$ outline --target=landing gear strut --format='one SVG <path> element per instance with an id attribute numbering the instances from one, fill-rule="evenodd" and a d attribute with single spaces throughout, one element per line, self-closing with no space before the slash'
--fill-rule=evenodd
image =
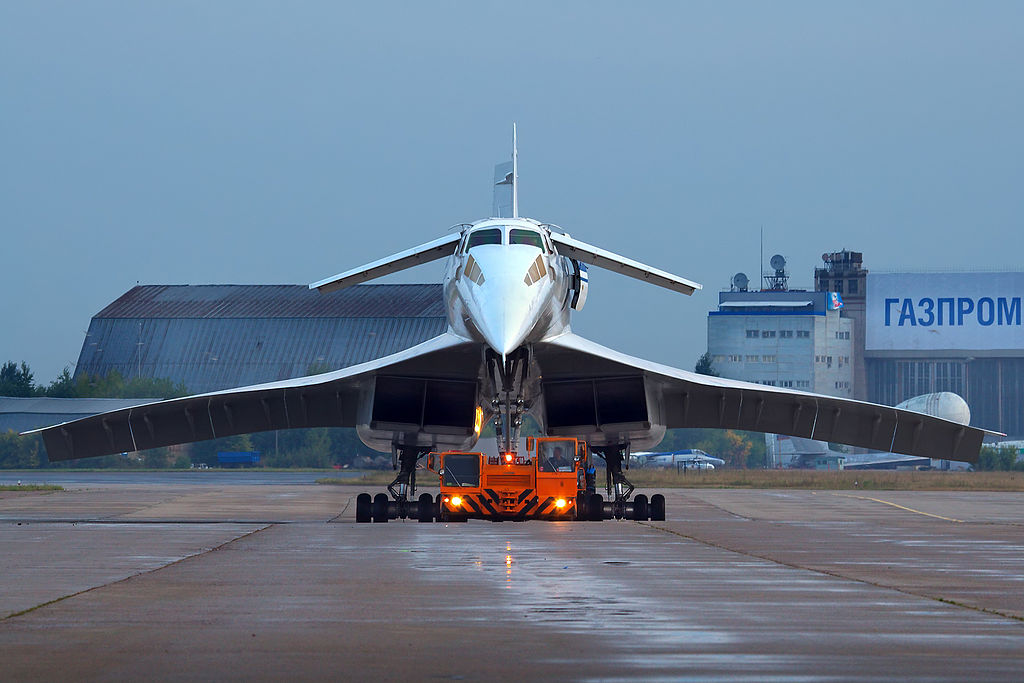
<path id="1" fill-rule="evenodd" d="M 360 523 L 374 522 L 383 523 L 393 519 L 405 519 L 414 518 L 421 522 L 432 522 L 436 516 L 436 504 L 430 494 L 423 494 L 415 500 L 416 482 L 415 467 L 420 457 L 430 452 L 428 448 L 393 445 L 393 466 L 400 472 L 387 488 L 391 498 L 381 492 L 372 498 L 369 493 L 362 493 L 356 499 L 356 521 Z"/>
<path id="2" fill-rule="evenodd" d="M 529 408 L 523 394 L 529 369 L 530 352 L 528 347 L 520 347 L 504 360 L 491 350 L 487 350 L 486 360 L 496 393 L 490 403 L 495 415 L 494 424 L 498 451 L 506 453 L 518 453 L 520 433 L 524 416 Z"/>

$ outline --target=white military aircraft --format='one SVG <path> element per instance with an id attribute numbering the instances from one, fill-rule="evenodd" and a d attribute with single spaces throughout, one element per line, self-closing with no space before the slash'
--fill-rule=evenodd
<path id="1" fill-rule="evenodd" d="M 666 428 L 705 427 L 771 432 L 909 454 L 968 461 L 976 461 L 985 431 L 912 411 L 696 374 L 631 357 L 575 335 L 570 328 L 570 311 L 582 309 L 588 295 L 587 265 L 600 267 L 688 295 L 701 288 L 699 284 L 577 240 L 554 225 L 519 216 L 518 159 L 513 138 L 513 159 L 496 167 L 494 215 L 422 245 L 309 285 L 325 294 L 436 259 L 448 258 L 443 284 L 450 327 L 445 333 L 402 352 L 328 373 L 168 400 L 97 415 L 40 430 L 50 460 L 64 460 L 133 451 L 257 431 L 313 427 L 355 427 L 364 444 L 391 453 L 402 470 L 391 492 L 402 501 L 419 457 L 432 450 L 466 450 L 477 442 L 482 420 L 494 420 L 500 448 L 515 450 L 524 414 L 532 415 L 544 434 L 581 437 L 606 460 L 616 504 L 624 503 L 632 489 L 621 470 L 630 449 L 647 449 L 661 441 Z"/>
<path id="2" fill-rule="evenodd" d="M 644 468 L 679 469 L 704 469 L 711 470 L 725 465 L 725 460 L 711 456 L 701 449 L 684 449 L 670 452 L 640 452 L 631 454 L 631 458 L 636 461 L 637 465 Z"/>

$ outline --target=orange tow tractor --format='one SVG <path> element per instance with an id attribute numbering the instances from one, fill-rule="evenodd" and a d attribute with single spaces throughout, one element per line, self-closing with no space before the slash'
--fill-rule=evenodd
<path id="1" fill-rule="evenodd" d="M 440 494 L 437 511 L 438 521 L 461 522 L 471 518 L 496 521 L 533 519 L 570 520 L 586 518 L 586 510 L 581 510 L 581 503 L 586 500 L 586 469 L 590 461 L 586 443 L 573 438 L 527 438 L 526 454 L 507 453 L 491 457 L 477 452 L 455 452 L 433 453 L 427 456 L 427 469 L 438 474 L 440 479 Z"/>

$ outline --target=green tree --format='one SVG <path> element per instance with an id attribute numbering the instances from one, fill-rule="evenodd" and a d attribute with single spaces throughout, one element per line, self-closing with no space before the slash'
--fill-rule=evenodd
<path id="1" fill-rule="evenodd" d="M 77 396 L 77 385 L 69 370 L 66 366 L 60 375 L 47 386 L 43 391 L 46 396 L 56 398 L 73 398 Z"/>
<path id="2" fill-rule="evenodd" d="M 982 446 L 980 453 L 979 460 L 976 466 L 976 470 L 989 471 L 1004 471 L 1013 469 L 1017 469 L 1016 465 L 1017 453 L 1016 449 L 1011 447 L 1004 447 Z"/>
<path id="3" fill-rule="evenodd" d="M 0 369 L 0 396 L 19 397 L 31 397 L 34 392 L 33 374 L 25 362 L 21 361 L 20 366 L 9 360 Z"/>
<path id="4" fill-rule="evenodd" d="M 12 430 L 0 432 L 0 468 L 11 469 L 38 468 L 42 459 L 40 451 L 40 441 L 38 437 L 22 437 Z"/>
<path id="5" fill-rule="evenodd" d="M 713 367 L 713 358 L 709 351 L 707 351 L 699 357 L 695 366 L 695 372 L 699 374 L 718 377 L 720 373 Z"/>

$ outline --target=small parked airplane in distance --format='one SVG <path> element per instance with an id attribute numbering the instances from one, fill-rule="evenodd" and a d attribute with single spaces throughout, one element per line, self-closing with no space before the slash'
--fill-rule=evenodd
<path id="1" fill-rule="evenodd" d="M 661 441 L 667 428 L 704 427 L 772 432 L 910 454 L 970 461 L 977 459 L 985 430 L 907 410 L 698 374 L 628 356 L 572 333 L 569 313 L 583 309 L 589 293 L 588 266 L 595 266 L 690 296 L 702 287 L 697 283 L 579 240 L 556 225 L 519 216 L 518 153 L 514 130 L 512 161 L 496 167 L 492 217 L 461 225 L 445 236 L 309 285 L 326 294 L 434 260 L 447 259 L 443 285 L 449 328 L 443 334 L 399 353 L 332 372 L 163 401 L 93 416 L 40 430 L 50 460 L 65 460 L 140 450 L 257 431 L 313 427 L 355 427 L 364 444 L 390 452 L 400 473 L 390 489 L 401 506 L 411 497 L 417 460 L 432 451 L 465 451 L 475 446 L 484 420 L 493 420 L 500 451 L 515 452 L 524 415 L 532 415 L 544 435 L 578 438 L 607 462 L 609 501 L 619 518 L 633 489 L 622 471 L 631 449 L 650 448 Z M 644 315 L 641 302 L 608 324 L 623 324 Z M 692 249 L 698 259 L 702 245 L 694 239 Z"/>
<path id="2" fill-rule="evenodd" d="M 637 466 L 647 468 L 698 469 L 711 470 L 725 465 L 725 460 L 714 457 L 699 449 L 683 449 L 670 452 L 642 452 L 631 454 L 631 458 L 635 460 Z"/>

